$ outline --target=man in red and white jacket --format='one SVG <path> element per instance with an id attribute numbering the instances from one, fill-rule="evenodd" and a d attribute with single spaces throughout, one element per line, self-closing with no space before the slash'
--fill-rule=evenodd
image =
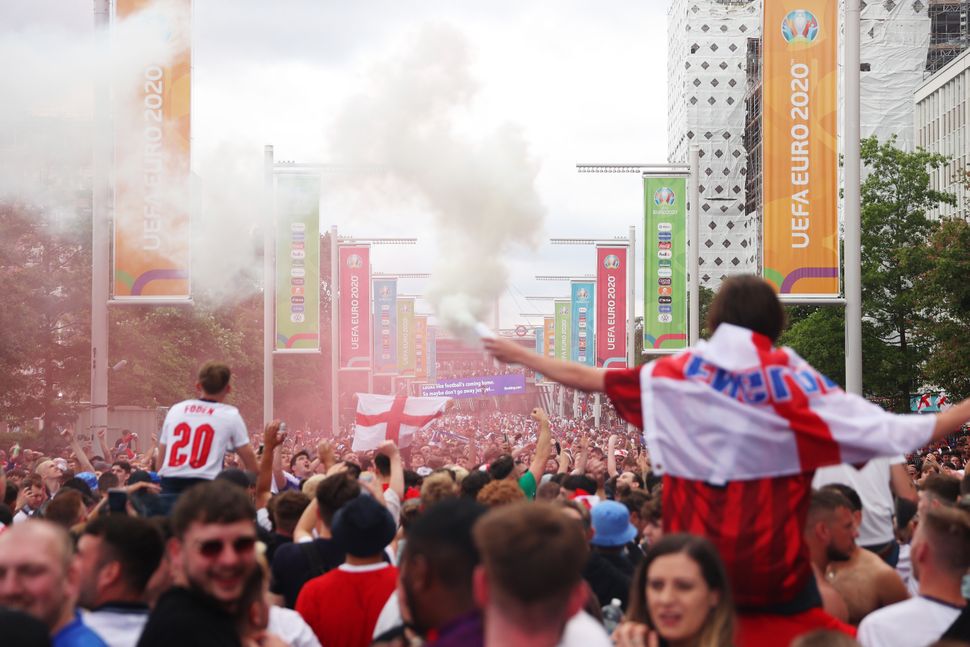
<path id="1" fill-rule="evenodd" d="M 708 537 L 718 548 L 732 581 L 741 620 L 740 645 L 787 644 L 783 637 L 838 624 L 823 612 L 802 533 L 815 470 L 826 465 L 863 463 L 873 457 L 906 453 L 954 432 L 970 418 L 970 399 L 936 416 L 890 414 L 859 396 L 846 393 L 788 348 L 773 348 L 784 327 L 785 313 L 771 285 L 757 277 L 744 276 L 725 280 L 709 310 L 708 327 L 715 334 L 690 349 L 633 369 L 600 369 L 540 356 L 504 339 L 486 339 L 485 346 L 500 361 L 521 364 L 567 386 L 608 395 L 622 418 L 643 429 L 656 472 L 663 474 L 664 532 L 688 532 Z"/>

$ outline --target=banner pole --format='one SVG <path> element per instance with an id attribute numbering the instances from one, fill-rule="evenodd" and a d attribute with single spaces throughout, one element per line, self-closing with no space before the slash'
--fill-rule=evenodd
<path id="1" fill-rule="evenodd" d="M 266 145 L 264 149 L 264 206 L 263 267 L 264 288 L 263 321 L 263 420 L 264 426 L 274 419 L 273 395 L 274 374 L 273 367 L 273 351 L 275 347 L 275 294 L 276 290 L 275 259 L 274 177 L 274 146 Z"/>
<path id="2" fill-rule="evenodd" d="M 861 212 L 860 107 L 860 0 L 847 0 L 845 6 L 844 74 L 843 91 L 845 111 L 844 116 L 844 227 L 845 337 L 846 369 L 846 391 L 862 395 L 862 334 L 861 329 L 862 307 L 861 284 Z"/>
<path id="3" fill-rule="evenodd" d="M 339 282 L 338 271 L 339 267 L 338 258 L 338 235 L 337 226 L 333 225 L 330 230 L 331 282 L 331 397 L 331 437 L 336 437 L 339 432 L 339 422 L 338 399 L 339 394 L 338 383 L 339 348 L 338 313 L 338 290 Z"/>
<path id="4" fill-rule="evenodd" d="M 689 257 L 689 316 L 688 343 L 691 347 L 698 342 L 700 326 L 699 315 L 700 306 L 699 299 L 700 292 L 699 277 L 699 245 L 700 234 L 699 219 L 700 215 L 699 166 L 699 153 L 697 144 L 692 144 L 689 149 L 690 185 L 690 203 L 688 249 Z"/>
<path id="5" fill-rule="evenodd" d="M 110 249 L 109 238 L 112 201 L 110 182 L 112 159 L 112 144 L 110 98 L 107 72 L 110 68 L 108 56 L 110 20 L 110 0 L 94 0 L 94 24 L 98 41 L 99 62 L 103 67 L 94 88 L 95 118 L 96 129 L 93 154 L 91 318 L 91 383 L 90 391 L 91 413 L 90 422 L 93 432 L 108 428 L 108 310 L 110 271 Z"/>
<path id="6" fill-rule="evenodd" d="M 636 307 L 635 294 L 636 274 L 635 263 L 636 253 L 636 226 L 632 224 L 629 228 L 629 249 L 627 262 L 628 266 L 628 286 L 627 284 L 628 318 L 627 343 L 628 365 L 630 368 L 637 367 L 636 347 L 635 313 Z"/>

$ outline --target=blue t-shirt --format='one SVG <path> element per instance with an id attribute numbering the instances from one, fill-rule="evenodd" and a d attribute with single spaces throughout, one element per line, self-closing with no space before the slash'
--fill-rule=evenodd
<path id="1" fill-rule="evenodd" d="M 75 617 L 73 621 L 64 627 L 56 634 L 52 638 L 52 647 L 108 647 L 106 643 L 93 631 L 82 623 L 79 613 L 75 612 Z"/>

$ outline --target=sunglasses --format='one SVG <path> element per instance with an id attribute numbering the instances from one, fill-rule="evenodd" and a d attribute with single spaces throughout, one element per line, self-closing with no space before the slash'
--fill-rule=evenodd
<path id="1" fill-rule="evenodd" d="M 231 542 L 216 539 L 199 542 L 198 547 L 199 553 L 205 557 L 210 558 L 218 557 L 223 551 L 226 545 L 231 546 L 234 552 L 241 555 L 249 553 L 253 551 L 257 540 L 255 537 L 250 536 L 248 537 L 240 537 Z"/>

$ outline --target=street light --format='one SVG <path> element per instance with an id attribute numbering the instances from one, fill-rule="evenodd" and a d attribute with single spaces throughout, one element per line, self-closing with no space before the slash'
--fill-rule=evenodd
<path id="1" fill-rule="evenodd" d="M 402 273 L 372 272 L 372 278 L 387 278 L 410 279 L 426 279 L 431 277 L 431 273 L 406 272 Z"/>
<path id="2" fill-rule="evenodd" d="M 541 281 L 551 281 L 566 282 L 576 280 L 581 280 L 596 279 L 596 274 L 585 274 L 583 275 L 575 275 L 571 276 L 565 275 L 535 275 L 534 279 Z"/>

